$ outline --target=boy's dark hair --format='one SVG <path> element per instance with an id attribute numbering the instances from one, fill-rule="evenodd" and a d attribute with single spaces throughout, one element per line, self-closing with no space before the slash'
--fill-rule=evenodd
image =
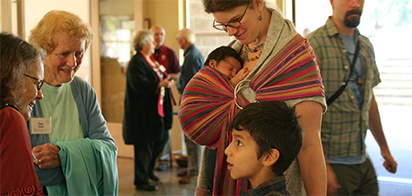
<path id="1" fill-rule="evenodd" d="M 229 57 L 233 57 L 237 59 L 241 64 L 241 67 L 243 67 L 243 61 L 238 53 L 234 49 L 229 46 L 221 46 L 211 51 L 213 52 L 210 52 L 204 64 L 204 66 L 209 66 L 209 64 L 210 60 L 214 60 L 218 63 L 223 60 L 224 60 Z"/>
<path id="2" fill-rule="evenodd" d="M 279 159 L 274 163 L 270 169 L 279 176 L 283 175 L 283 174 L 297 156 L 302 146 L 302 129 L 295 114 L 294 108 L 290 108 L 284 101 L 263 101 L 249 104 L 235 116 L 231 126 L 238 131 L 247 130 L 258 145 L 258 158 L 272 149 L 277 149 L 280 153 Z"/>

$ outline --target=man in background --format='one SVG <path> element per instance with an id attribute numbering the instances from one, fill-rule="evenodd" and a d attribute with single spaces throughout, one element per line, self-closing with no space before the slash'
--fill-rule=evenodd
<path id="1" fill-rule="evenodd" d="M 181 68 L 181 73 L 178 82 L 176 83 L 179 93 L 182 94 L 186 85 L 190 80 L 202 67 L 204 63 L 204 59 L 200 51 L 196 48 L 194 43 L 195 39 L 194 33 L 190 29 L 184 28 L 177 33 L 176 40 L 179 45 L 184 51 L 184 62 Z M 198 174 L 200 165 L 201 155 L 202 150 L 200 146 L 196 144 L 185 135 L 184 134 L 188 158 L 188 166 L 186 170 L 180 171 L 176 174 L 181 177 L 183 177 L 179 179 L 179 184 L 186 184 L 192 181 L 197 179 Z"/>
<path id="2" fill-rule="evenodd" d="M 372 163 L 366 151 L 365 140 L 367 130 L 370 130 L 379 146 L 384 160 L 383 166 L 391 173 L 395 173 L 398 165 L 391 154 L 383 132 L 378 108 L 373 89 L 381 80 L 375 61 L 375 56 L 372 44 L 367 37 L 361 35 L 357 28 L 363 9 L 364 1 L 330 0 L 333 12 L 324 25 L 306 36 L 314 50 L 321 71 L 328 104 L 328 112 L 323 116 L 322 129 L 322 142 L 327 163 L 328 194 L 347 195 L 378 195 L 379 191 L 376 173 Z M 335 94 L 341 86 L 345 90 L 341 93 Z M 337 97 L 333 103 L 330 97 Z M 347 83 L 347 86 L 342 86 L 342 82 Z"/>
<path id="3" fill-rule="evenodd" d="M 162 65 L 166 68 L 166 71 L 169 77 L 175 80 L 177 80 L 179 76 L 180 71 L 180 67 L 177 55 L 175 51 L 168 47 L 164 43 L 166 33 L 165 29 L 161 25 L 156 25 L 149 28 L 153 33 L 155 41 L 155 53 L 151 56 L 154 58 Z M 161 171 L 166 171 L 168 168 L 168 162 L 170 162 L 171 157 L 169 156 L 171 149 L 171 144 L 170 129 L 169 132 L 169 138 L 166 144 L 162 153 L 159 158 L 158 163 L 156 170 Z M 171 91 L 170 93 L 172 96 L 172 101 L 176 106 L 175 100 Z"/>
<path id="4" fill-rule="evenodd" d="M 180 73 L 180 67 L 177 55 L 175 51 L 168 47 L 164 44 L 166 33 L 165 29 L 159 25 L 157 25 L 150 28 L 154 35 L 155 43 L 155 52 L 153 56 L 160 64 L 164 65 L 169 76 L 173 77 Z M 178 78 L 177 76 L 176 79 Z"/>

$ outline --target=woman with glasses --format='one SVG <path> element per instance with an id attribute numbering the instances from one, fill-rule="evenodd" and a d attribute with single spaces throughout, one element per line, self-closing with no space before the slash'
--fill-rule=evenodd
<path id="1" fill-rule="evenodd" d="M 33 109 L 33 117 L 29 128 L 31 132 L 32 150 L 37 159 L 34 164 L 40 182 L 47 194 L 52 195 L 117 195 L 118 181 L 116 156 L 117 150 L 100 109 L 96 94 L 91 85 L 81 78 L 74 75 L 79 71 L 82 64 L 84 55 L 93 38 L 92 28 L 78 16 L 66 11 L 52 10 L 47 13 L 31 31 L 29 42 L 43 49 L 48 53 L 44 62 L 44 77 L 45 83 L 42 89 L 44 96 Z M 43 131 L 35 126 L 42 123 L 46 124 L 51 121 L 49 128 Z M 34 116 L 39 123 L 35 123 Z"/>
<path id="2" fill-rule="evenodd" d="M 300 122 L 305 131 L 302 149 L 297 158 L 285 174 L 287 181 L 287 189 L 291 195 L 326 195 L 326 175 L 325 164 L 320 137 L 322 113 L 326 110 L 326 104 L 318 66 L 315 60 L 315 56 L 308 42 L 297 33 L 292 23 L 284 18 L 279 12 L 266 6 L 264 0 L 239 0 L 235 1 L 207 0 L 202 0 L 207 13 L 211 13 L 214 17 L 213 27 L 226 32 L 230 36 L 237 38 L 230 44 L 241 56 L 244 61 L 244 65 L 251 73 L 233 89 L 213 71 L 205 69 L 197 74 L 188 85 L 185 90 L 179 115 L 183 130 L 187 136 L 199 144 L 207 145 L 208 149 L 204 152 L 202 164 L 203 171 L 199 175 L 197 194 L 202 194 L 212 189 L 214 195 L 237 195 L 248 189 L 248 184 L 243 180 L 234 181 L 230 178 L 224 154 L 224 150 L 230 142 L 230 124 L 233 116 L 247 104 L 258 101 L 285 100 L 290 107 L 295 107 Z M 214 96 L 204 96 L 208 93 Z M 213 178 L 212 182 L 205 180 Z"/>
<path id="3" fill-rule="evenodd" d="M 1 33 L 0 38 L 0 66 L 1 82 L 0 139 L 0 195 L 43 195 L 42 189 L 36 175 L 33 164 L 34 158 L 31 151 L 31 144 L 26 122 L 30 119 L 31 112 L 36 100 L 41 100 L 43 96 L 40 90 L 43 83 L 43 65 L 41 52 L 33 46 L 13 35 L 5 33 Z"/>

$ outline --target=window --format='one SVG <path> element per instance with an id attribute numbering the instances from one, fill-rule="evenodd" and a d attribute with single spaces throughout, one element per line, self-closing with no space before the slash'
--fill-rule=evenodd
<path id="1" fill-rule="evenodd" d="M 102 16 L 100 21 L 101 35 L 101 56 L 106 57 L 114 58 L 118 58 L 119 64 L 123 67 L 125 67 L 130 59 L 131 55 L 131 51 L 133 51 L 132 44 L 134 28 L 134 21 L 132 17 L 124 16 Z"/>

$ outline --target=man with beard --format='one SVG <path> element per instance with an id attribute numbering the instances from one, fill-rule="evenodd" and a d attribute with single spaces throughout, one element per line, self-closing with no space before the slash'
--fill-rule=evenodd
<path id="1" fill-rule="evenodd" d="M 328 194 L 347 195 L 378 195 L 379 191 L 377 177 L 372 163 L 366 151 L 365 140 L 367 129 L 370 130 L 379 146 L 384 160 L 383 166 L 391 173 L 395 173 L 398 165 L 391 154 L 383 132 L 378 108 L 372 88 L 381 81 L 375 61 L 375 56 L 372 44 L 367 37 L 363 36 L 356 27 L 359 25 L 364 3 L 364 0 L 330 0 L 333 11 L 326 24 L 310 34 L 307 37 L 316 54 L 316 58 L 320 68 L 328 104 L 328 111 L 323 115 L 322 130 L 322 142 L 327 163 Z"/>

